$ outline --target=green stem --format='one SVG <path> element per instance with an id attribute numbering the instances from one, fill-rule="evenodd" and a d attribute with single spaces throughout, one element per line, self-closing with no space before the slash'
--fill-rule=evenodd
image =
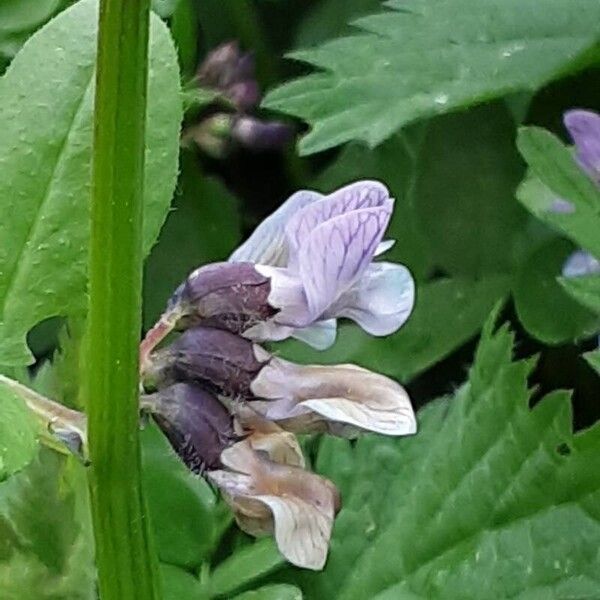
<path id="1" fill-rule="evenodd" d="M 82 387 L 82 397 L 87 405 L 90 466 L 89 475 L 99 588 L 102 600 L 156 600 L 160 598 L 157 559 L 153 549 L 142 491 L 140 451 L 138 433 L 138 344 L 141 323 L 142 215 L 146 97 L 148 61 L 149 0 L 100 0 L 100 8 L 93 147 L 91 239 L 89 273 L 90 302 Z"/>

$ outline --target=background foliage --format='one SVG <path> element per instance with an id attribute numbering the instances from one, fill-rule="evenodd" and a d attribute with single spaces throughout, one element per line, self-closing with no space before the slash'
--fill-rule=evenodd
<path id="1" fill-rule="evenodd" d="M 311 598 L 375 599 L 600 598 L 597 549 L 600 544 L 598 392 L 600 309 L 600 277 L 560 278 L 561 266 L 573 250 L 583 248 L 600 258 L 600 191 L 575 164 L 560 117 L 573 106 L 600 111 L 600 0 L 542 0 L 351 0 L 155 0 L 151 39 L 145 228 L 144 324 L 149 327 L 178 283 L 198 264 L 224 259 L 259 221 L 299 187 L 327 191 L 362 177 L 382 179 L 398 201 L 388 237 L 398 239 L 389 259 L 408 264 L 418 282 L 416 310 L 405 328 L 386 339 L 373 339 L 345 323 L 334 348 L 319 354 L 293 341 L 277 345 L 277 351 L 297 361 L 356 362 L 405 382 L 419 411 L 420 435 L 393 441 L 367 435 L 355 445 L 339 440 L 307 439 L 307 457 L 340 487 L 344 499 L 325 572 L 310 574 L 284 564 L 271 540 L 253 541 L 233 527 L 231 515 L 208 486 L 185 471 L 155 428 L 143 430 L 144 478 L 167 599 L 237 598 L 257 600 Z M 3 371 L 68 404 L 73 404 L 85 301 L 89 173 L 96 2 L 0 0 L 0 195 L 0 362 Z M 92 543 L 82 465 L 36 447 L 36 430 L 19 399 L 0 388 L 0 598 L 19 599 L 94 598 Z M 183 88 L 187 90 L 198 63 L 219 43 L 234 39 L 256 55 L 258 81 L 268 92 L 258 116 L 266 118 L 282 112 L 297 129 L 297 142 L 279 152 L 233 148 L 219 160 L 195 147 L 179 149 Z M 556 197 L 568 199 L 577 209 L 574 216 L 547 211 Z"/>

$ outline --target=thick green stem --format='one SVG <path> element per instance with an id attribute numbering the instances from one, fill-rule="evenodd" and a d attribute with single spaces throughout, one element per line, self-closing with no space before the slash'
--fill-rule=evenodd
<path id="1" fill-rule="evenodd" d="M 90 486 L 100 595 L 103 600 L 153 600 L 160 598 L 157 561 L 151 540 L 142 491 L 138 429 L 138 344 L 140 328 L 142 253 L 141 249 L 143 180 L 149 14 L 150 0 L 100 0 L 100 8 L 93 159 L 89 321 L 84 358 L 84 377 L 81 395 L 87 405 L 90 466 Z"/>

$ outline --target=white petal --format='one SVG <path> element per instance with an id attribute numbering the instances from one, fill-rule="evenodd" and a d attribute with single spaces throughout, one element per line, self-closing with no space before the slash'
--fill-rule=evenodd
<path id="1" fill-rule="evenodd" d="M 375 252 L 374 256 L 377 257 L 391 249 L 395 244 L 397 240 L 390 239 L 392 240 L 383 240 L 378 246 Z"/>
<path id="2" fill-rule="evenodd" d="M 303 328 L 298 328 L 293 330 L 292 337 L 309 345 L 318 350 L 325 350 L 334 344 L 337 333 L 337 323 L 336 319 L 328 319 L 315 322 L 314 324 Z"/>
<path id="3" fill-rule="evenodd" d="M 230 262 L 250 262 L 276 266 L 286 266 L 288 257 L 288 250 L 285 235 L 285 227 L 287 222 L 296 212 L 325 196 L 314 191 L 303 190 L 295 193 L 273 213 L 258 226 L 248 240 L 235 250 L 229 258 Z"/>
<path id="4" fill-rule="evenodd" d="M 369 334 L 377 336 L 384 336 L 395 332 L 404 324 L 410 315 L 414 306 L 415 298 L 415 287 L 413 278 L 407 268 L 402 265 L 392 263 L 383 262 L 371 264 L 359 282 L 336 302 L 325 314 L 332 316 L 346 317 L 354 321 Z"/>

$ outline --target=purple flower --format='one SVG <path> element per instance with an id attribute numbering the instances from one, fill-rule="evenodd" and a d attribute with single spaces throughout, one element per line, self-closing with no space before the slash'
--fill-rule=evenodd
<path id="1" fill-rule="evenodd" d="M 271 280 L 269 304 L 279 310 L 273 317 L 247 331 L 245 335 L 258 340 L 278 340 L 292 335 L 318 348 L 328 347 L 335 340 L 336 318 L 345 317 L 355 321 L 369 334 L 381 336 L 393 333 L 406 321 L 414 305 L 414 282 L 409 272 L 404 266 L 386 262 L 373 262 L 373 258 L 388 249 L 394 242 L 383 242 L 383 237 L 391 216 L 394 202 L 385 186 L 376 181 L 361 181 L 346 186 L 327 196 L 310 191 L 298 192 L 259 226 L 249 240 L 232 254 L 229 261 L 247 261 L 256 263 L 256 270 Z"/>
<path id="2" fill-rule="evenodd" d="M 374 258 L 391 247 L 394 242 L 382 240 L 394 206 L 386 187 L 377 182 L 361 181 L 344 187 L 327 196 L 311 191 L 302 191 L 295 194 L 260 225 L 246 242 L 231 255 L 230 262 L 207 265 L 194 271 L 176 291 L 161 319 L 148 334 L 141 347 L 141 363 L 169 331 L 201 324 L 226 329 L 257 341 L 277 341 L 293 336 L 321 350 L 330 346 L 336 338 L 337 317 L 352 319 L 370 334 L 380 336 L 391 334 L 405 323 L 414 305 L 414 283 L 409 271 L 402 265 L 386 262 L 373 262 Z"/>
<path id="3" fill-rule="evenodd" d="M 243 112 L 256 108 L 260 100 L 260 91 L 255 78 L 255 62 L 252 53 L 242 53 L 237 42 L 232 41 L 223 44 L 210 52 L 199 67 L 197 75 L 198 82 L 203 86 L 217 90 L 230 100 L 237 109 Z"/>
<path id="4" fill-rule="evenodd" d="M 575 145 L 575 153 L 578 164 L 600 189 L 600 115 L 594 112 L 580 109 L 575 109 L 565 112 L 563 119 L 564 123 Z M 574 277 L 592 274 L 600 272 L 600 262 L 588 252 L 578 250 L 568 257 L 563 266 L 562 273 L 564 277 Z M 549 207 L 550 212 L 558 214 L 572 214 L 576 212 L 575 204 L 567 200 L 556 198 Z"/>
<path id="5" fill-rule="evenodd" d="M 567 111 L 564 115 L 564 123 L 575 145 L 577 161 L 583 169 L 596 184 L 600 187 L 600 115 L 594 112 L 580 109 Z"/>

